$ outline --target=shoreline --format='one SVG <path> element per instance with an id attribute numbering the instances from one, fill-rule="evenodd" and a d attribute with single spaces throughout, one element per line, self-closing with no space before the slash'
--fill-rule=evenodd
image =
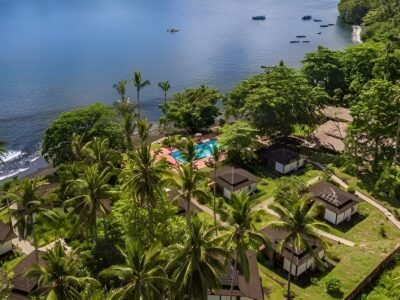
<path id="1" fill-rule="evenodd" d="M 358 25 L 354 25 L 352 26 L 353 30 L 352 35 L 352 39 L 353 43 L 358 44 L 364 43 L 363 42 L 361 37 L 362 33 L 362 26 Z"/>

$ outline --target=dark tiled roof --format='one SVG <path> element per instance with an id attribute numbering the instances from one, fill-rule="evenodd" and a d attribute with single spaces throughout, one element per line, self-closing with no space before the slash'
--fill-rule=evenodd
<path id="1" fill-rule="evenodd" d="M 12 272 L 14 276 L 12 280 L 13 290 L 18 292 L 29 293 L 36 287 L 38 282 L 38 278 L 34 277 L 26 277 L 25 274 L 28 269 L 34 264 L 36 263 L 36 254 L 35 256 L 36 251 L 33 251 L 28 255 L 21 260 L 14 268 Z M 40 257 L 42 252 L 38 251 L 39 257 L 39 264 L 43 264 L 44 260 Z"/>
<path id="2" fill-rule="evenodd" d="M 216 181 L 216 184 L 220 186 L 233 192 L 240 190 L 244 187 L 249 186 L 255 183 L 258 183 L 260 179 L 256 176 L 244 169 L 240 168 L 236 168 L 232 166 L 227 165 L 217 170 L 216 177 L 214 179 L 214 171 L 210 172 L 211 178 Z"/>
<path id="3" fill-rule="evenodd" d="M 293 151 L 283 147 L 273 146 L 272 146 L 268 148 L 261 148 L 258 152 L 259 156 L 263 159 L 265 159 L 273 161 L 286 165 L 290 163 L 299 159 L 299 154 Z"/>
<path id="4" fill-rule="evenodd" d="M 240 273 L 240 266 L 238 266 L 239 273 L 238 271 L 235 276 L 234 283 L 233 296 L 238 296 L 252 299 L 257 300 L 264 300 L 263 291 L 261 281 L 258 270 L 257 259 L 256 253 L 251 251 L 247 251 L 247 256 L 249 261 L 249 265 L 250 277 L 247 283 L 245 279 Z M 221 278 L 221 285 L 224 287 L 220 289 L 213 289 L 208 293 L 211 295 L 230 296 L 230 289 L 231 281 L 233 274 L 233 269 L 229 263 L 224 274 Z"/>
<path id="5" fill-rule="evenodd" d="M 308 188 L 309 191 L 312 195 L 313 199 L 318 200 L 324 204 L 326 203 L 331 207 L 335 208 L 338 210 L 345 208 L 347 209 L 350 204 L 355 204 L 359 202 L 359 198 L 351 193 L 344 191 L 336 186 L 330 183 L 326 182 L 320 182 L 313 185 Z"/>
<path id="6" fill-rule="evenodd" d="M 301 265 L 308 260 L 314 255 L 320 252 L 323 248 L 320 242 L 316 239 L 312 237 L 308 236 L 303 237 L 307 244 L 309 248 L 300 249 L 294 248 L 293 263 L 298 266 Z M 271 242 L 271 246 L 274 251 L 278 252 L 278 248 L 281 242 L 289 233 L 285 230 L 281 230 L 275 229 L 268 227 L 261 230 L 268 238 Z M 288 244 L 284 247 L 283 253 L 278 253 L 290 261 L 292 258 L 292 251 L 293 247 Z M 312 254 L 311 252 L 309 249 L 312 249 Z"/>
<path id="7" fill-rule="evenodd" d="M 0 243 L 3 243 L 13 239 L 17 237 L 13 230 L 9 224 L 6 224 L 1 221 L 0 222 Z"/>

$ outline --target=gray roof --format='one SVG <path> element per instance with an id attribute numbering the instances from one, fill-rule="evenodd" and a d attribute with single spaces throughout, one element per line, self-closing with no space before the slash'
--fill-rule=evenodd
<path id="1" fill-rule="evenodd" d="M 321 243 L 316 239 L 310 236 L 305 236 L 303 237 L 307 244 L 309 248 L 300 249 L 294 248 L 293 263 L 297 266 L 301 265 L 308 260 L 313 256 L 317 255 L 323 248 Z M 267 227 L 261 230 L 263 234 L 267 236 L 271 242 L 271 246 L 274 251 L 278 252 L 278 248 L 282 240 L 288 235 L 288 231 L 279 229 L 269 228 L 271 227 Z M 283 253 L 278 253 L 281 255 L 290 261 L 292 258 L 292 249 L 293 249 L 292 245 L 287 244 L 284 248 Z M 312 252 L 309 250 L 312 249 Z"/>
<path id="2" fill-rule="evenodd" d="M 357 204 L 361 200 L 357 196 L 341 189 L 335 185 L 324 181 L 313 185 L 308 188 L 308 191 L 312 194 L 313 200 L 316 200 L 328 207 L 335 212 L 340 213 Z"/>
<path id="3" fill-rule="evenodd" d="M 294 161 L 296 161 L 300 159 L 300 158 L 299 154 L 293 151 L 283 147 L 276 148 L 272 147 L 273 148 L 265 149 L 260 149 L 259 152 L 262 157 L 267 159 L 273 161 L 286 165 Z"/>
<path id="4" fill-rule="evenodd" d="M 36 263 L 36 249 L 22 259 L 12 270 L 14 276 L 12 280 L 13 289 L 14 293 L 15 291 L 29 294 L 31 292 L 35 289 L 38 283 L 38 277 L 29 277 L 25 276 L 26 271 L 34 264 Z M 39 265 L 45 263 L 41 256 L 42 252 L 38 250 L 39 260 Z"/>
<path id="5" fill-rule="evenodd" d="M 236 168 L 229 165 L 227 165 L 217 170 L 216 174 L 216 178 L 214 178 L 214 171 L 210 172 L 211 178 L 215 181 L 217 185 L 233 192 L 240 190 L 244 187 L 249 186 L 255 183 L 258 183 L 260 179 L 256 176 L 244 169 L 240 168 Z"/>
<path id="6" fill-rule="evenodd" d="M 245 279 L 240 273 L 240 266 L 238 266 L 239 273 L 237 272 L 234 279 L 234 283 L 233 296 L 244 297 L 257 300 L 264 300 L 263 291 L 261 281 L 259 274 L 257 262 L 257 257 L 256 253 L 251 251 L 246 252 L 249 262 L 249 269 L 250 277 L 248 283 Z M 211 295 L 230 296 L 230 287 L 233 274 L 233 269 L 230 263 L 226 266 L 225 274 L 220 278 L 222 288 L 218 289 L 213 289 L 208 293 Z"/>
<path id="7" fill-rule="evenodd" d="M 13 239 L 17 237 L 10 225 L 3 223 L 0 219 L 0 243 L 3 243 Z"/>

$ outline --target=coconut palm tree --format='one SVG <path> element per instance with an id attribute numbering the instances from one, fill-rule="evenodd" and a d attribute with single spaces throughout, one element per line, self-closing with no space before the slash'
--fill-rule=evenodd
<path id="1" fill-rule="evenodd" d="M 103 168 L 107 166 L 112 166 L 112 162 L 115 157 L 114 153 L 110 150 L 109 145 L 109 140 L 105 138 L 94 137 L 92 140 L 87 143 L 84 147 L 84 154 L 88 160 L 92 163 L 98 164 L 99 168 Z"/>
<path id="2" fill-rule="evenodd" d="M 196 145 L 193 139 L 191 138 L 189 138 L 183 142 L 183 146 L 181 151 L 181 155 L 184 159 L 190 166 L 192 169 L 194 166 L 194 162 L 199 159 L 199 153 L 196 148 Z"/>
<path id="3" fill-rule="evenodd" d="M 222 236 L 215 236 L 215 230 L 212 226 L 208 226 L 195 215 L 188 224 L 187 234 L 183 239 L 183 243 L 172 246 L 169 250 L 170 255 L 170 259 L 167 265 L 167 271 L 170 271 L 176 284 L 177 296 L 178 299 L 199 299 L 203 300 L 207 299 L 207 291 L 212 288 L 218 288 L 220 285 L 220 278 L 224 271 L 225 263 L 228 253 L 221 245 Z"/>
<path id="4" fill-rule="evenodd" d="M 17 208 L 11 210 L 11 218 L 15 219 L 14 226 L 18 231 L 19 239 L 27 239 L 28 237 L 32 237 L 35 250 L 38 249 L 37 239 L 35 233 L 35 222 L 38 215 L 47 211 L 43 206 L 44 197 L 39 195 L 39 188 L 48 183 L 47 181 L 40 177 L 34 177 L 36 178 L 22 180 L 16 187 L 15 193 L 8 194 L 9 198 L 14 200 Z M 35 251 L 36 255 L 36 260 L 38 263 L 38 251 Z"/>
<path id="5" fill-rule="evenodd" d="M 140 119 L 136 121 L 136 125 L 140 139 L 142 144 L 144 144 L 149 136 L 150 131 L 152 127 L 152 124 L 148 123 L 146 119 Z"/>
<path id="6" fill-rule="evenodd" d="M 86 224 L 89 236 L 93 239 L 97 239 L 97 234 L 96 221 L 98 215 L 105 216 L 107 213 L 106 202 L 110 195 L 110 188 L 109 181 L 112 175 L 108 166 L 103 169 L 100 169 L 99 165 L 95 164 L 86 168 L 79 179 L 70 180 L 68 189 L 70 188 L 78 194 L 74 197 L 65 201 L 64 204 L 66 208 L 71 208 L 70 213 L 71 215 L 78 214 L 78 220 L 77 224 Z"/>
<path id="7" fill-rule="evenodd" d="M 161 81 L 163 82 L 159 82 L 158 85 L 164 93 L 164 105 L 166 105 L 167 101 L 167 93 L 168 91 L 171 87 L 169 81 Z"/>
<path id="8" fill-rule="evenodd" d="M 117 112 L 118 116 L 120 116 L 124 128 L 128 149 L 132 149 L 132 142 L 131 137 L 134 131 L 135 127 L 135 123 L 134 121 L 136 116 L 135 111 L 135 106 L 131 101 L 129 98 L 122 98 L 117 100 L 114 104 L 115 109 Z"/>
<path id="9" fill-rule="evenodd" d="M 8 143 L 4 142 L 6 141 L 0 140 L 0 163 L 4 163 L 3 159 L 6 157 L 7 153 L 6 144 Z"/>
<path id="10" fill-rule="evenodd" d="M 148 80 L 143 80 L 140 72 L 136 71 L 135 71 L 133 75 L 133 79 L 131 81 L 135 88 L 136 88 L 137 94 L 137 99 L 138 113 L 139 119 L 141 118 L 140 101 L 140 91 L 145 87 L 150 85 L 152 83 Z"/>
<path id="11" fill-rule="evenodd" d="M 177 168 L 178 175 L 175 179 L 175 186 L 178 190 L 178 194 L 174 200 L 184 199 L 186 203 L 186 215 L 187 221 L 189 224 L 191 214 L 190 210 L 190 206 L 192 198 L 195 198 L 199 200 L 206 201 L 209 199 L 209 195 L 202 187 L 205 182 L 207 175 L 196 170 L 191 168 L 189 164 L 185 164 Z"/>
<path id="12" fill-rule="evenodd" d="M 80 300 L 80 290 L 86 287 L 86 285 L 99 286 L 99 282 L 91 277 L 85 276 L 81 273 L 82 268 L 79 262 L 79 256 L 76 250 L 68 254 L 66 252 L 60 242 L 57 242 L 54 247 L 41 255 L 44 262 L 43 264 L 34 264 L 27 272 L 25 276 L 38 278 L 38 288 L 33 294 L 35 295 L 46 296 L 46 299 L 65 300 Z"/>
<path id="13" fill-rule="evenodd" d="M 217 177 L 217 169 L 218 169 L 221 157 L 221 152 L 219 147 L 215 144 L 211 146 L 211 157 L 213 161 L 213 165 L 214 177 L 215 180 Z M 213 212 L 214 222 L 214 226 L 217 227 L 216 210 L 216 182 L 214 182 L 213 187 Z"/>
<path id="14" fill-rule="evenodd" d="M 126 263 L 122 265 L 114 265 L 101 272 L 101 274 L 107 277 L 117 277 L 122 283 L 122 287 L 115 292 L 115 299 L 127 300 L 130 299 L 163 299 L 164 292 L 172 282 L 168 278 L 166 273 L 161 264 L 161 251 L 159 247 L 155 246 L 146 251 L 141 248 L 134 240 L 128 240 L 126 243 L 125 249 L 121 251 Z"/>
<path id="15" fill-rule="evenodd" d="M 153 236 L 153 217 L 152 210 L 157 206 L 157 201 L 161 198 L 168 181 L 172 174 L 168 167 L 167 163 L 163 160 L 157 160 L 155 156 L 151 151 L 151 147 L 143 143 L 140 148 L 134 151 L 126 163 L 126 165 L 122 173 L 123 190 L 127 191 L 133 196 L 131 197 L 139 202 L 135 204 L 147 208 L 149 213 L 149 232 L 150 236 Z"/>
<path id="16" fill-rule="evenodd" d="M 86 137 L 84 132 L 82 135 L 76 134 L 78 133 L 73 133 L 72 138 L 71 145 L 71 149 L 74 156 L 75 160 L 80 161 L 84 159 L 85 153 L 85 146 L 88 144 L 84 142 Z"/>
<path id="17" fill-rule="evenodd" d="M 310 237 L 320 242 L 324 246 L 326 245 L 325 241 L 322 239 L 317 230 L 329 231 L 329 227 L 324 223 L 315 220 L 323 208 L 321 204 L 315 202 L 311 205 L 308 197 L 303 197 L 296 202 L 291 208 L 287 208 L 277 203 L 274 203 L 269 207 L 277 213 L 278 213 L 281 219 L 276 221 L 272 221 L 266 226 L 273 228 L 287 231 L 287 235 L 281 242 L 279 246 L 278 251 L 282 252 L 287 245 L 289 245 L 293 248 L 310 250 L 305 240 L 306 237 Z M 289 299 L 291 296 L 291 272 L 288 272 L 288 288 L 287 292 Z M 294 251 L 291 251 L 292 255 L 289 270 L 292 270 L 292 266 Z M 316 256 L 317 261 L 320 259 Z"/>
<path id="18" fill-rule="evenodd" d="M 128 83 L 128 80 L 120 80 L 118 83 L 113 85 L 113 87 L 118 93 L 120 97 L 120 100 L 123 101 L 127 98 L 125 97 L 126 93 L 126 87 Z"/>
<path id="19" fill-rule="evenodd" d="M 233 263 L 233 272 L 230 291 L 230 299 L 232 299 L 234 281 L 239 263 L 241 267 L 241 272 L 247 282 L 250 279 L 249 264 L 246 252 L 252 248 L 256 249 L 261 245 L 265 245 L 268 251 L 270 248 L 270 243 L 266 236 L 259 233 L 255 227 L 255 222 L 256 212 L 251 210 L 251 200 L 247 193 L 233 193 L 232 195 L 230 207 L 228 211 L 228 218 L 229 228 L 231 228 L 228 240 L 228 246 L 232 249 L 234 254 Z"/>

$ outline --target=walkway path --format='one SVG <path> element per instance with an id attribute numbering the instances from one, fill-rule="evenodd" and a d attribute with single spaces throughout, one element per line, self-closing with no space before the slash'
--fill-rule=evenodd
<path id="1" fill-rule="evenodd" d="M 384 214 L 386 218 L 392 222 L 399 230 L 400 228 L 400 221 L 396 219 L 394 215 L 386 208 L 382 205 L 380 204 L 376 201 L 357 191 L 356 190 L 356 195 L 363 200 L 373 206 Z M 350 186 L 347 184 L 341 179 L 337 176 L 336 175 L 332 175 L 332 180 L 333 180 L 345 189 L 346 189 Z M 317 162 L 310 160 L 309 161 L 310 163 L 316 166 L 322 170 L 324 170 L 325 166 Z"/>
<path id="2" fill-rule="evenodd" d="M 326 238 L 339 243 L 342 244 L 352 247 L 354 247 L 355 243 L 351 241 L 339 237 L 321 230 L 316 230 L 316 232 L 320 235 L 325 237 Z"/>

